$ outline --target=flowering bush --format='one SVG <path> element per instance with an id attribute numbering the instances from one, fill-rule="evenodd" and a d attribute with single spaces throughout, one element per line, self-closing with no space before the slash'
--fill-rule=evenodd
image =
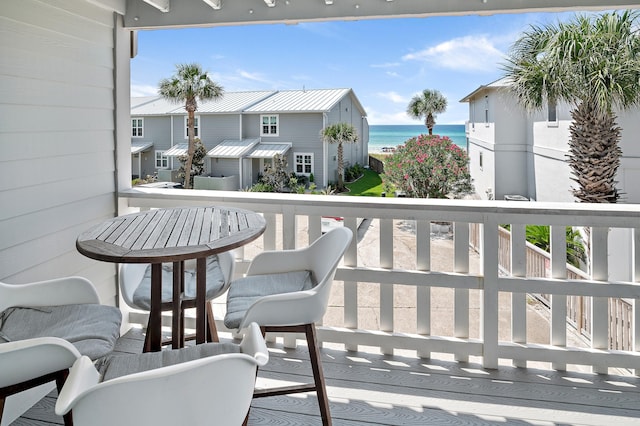
<path id="1" fill-rule="evenodd" d="M 394 153 L 385 158 L 383 181 L 406 193 L 406 197 L 423 198 L 445 198 L 449 196 L 457 197 L 474 192 L 468 168 L 468 157 L 466 152 L 453 143 L 449 138 L 436 135 L 421 135 L 406 141 L 404 145 L 398 146 Z"/>

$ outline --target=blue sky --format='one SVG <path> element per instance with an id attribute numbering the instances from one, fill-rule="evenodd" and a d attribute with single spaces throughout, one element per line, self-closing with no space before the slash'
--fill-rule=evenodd
<path id="1" fill-rule="evenodd" d="M 171 30 L 139 31 L 138 56 L 131 61 L 131 96 L 156 95 L 159 79 L 173 75 L 176 64 L 197 62 L 227 91 L 335 88 L 352 88 L 367 112 L 370 124 L 422 124 L 406 115 L 405 110 L 412 96 L 426 89 L 437 89 L 448 99 L 447 111 L 437 116 L 438 124 L 461 124 L 468 118 L 467 104 L 458 101 L 478 87 L 501 77 L 500 65 L 510 46 L 529 25 L 553 22 L 573 15 L 549 13 L 483 16 L 438 17 L 414 19 L 389 19 L 343 22 L 325 22 L 290 25 L 279 24 Z"/>

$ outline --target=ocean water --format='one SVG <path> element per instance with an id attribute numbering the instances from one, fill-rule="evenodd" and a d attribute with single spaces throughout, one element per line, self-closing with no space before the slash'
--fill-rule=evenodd
<path id="1" fill-rule="evenodd" d="M 402 144 L 407 140 L 421 134 L 428 134 L 428 129 L 423 125 L 369 125 L 369 142 L 368 151 L 371 153 L 378 153 L 383 152 L 383 147 L 395 147 Z M 445 124 L 435 124 L 433 131 L 433 135 L 447 136 L 457 145 L 466 150 L 467 146 L 464 124 L 457 125 Z"/>

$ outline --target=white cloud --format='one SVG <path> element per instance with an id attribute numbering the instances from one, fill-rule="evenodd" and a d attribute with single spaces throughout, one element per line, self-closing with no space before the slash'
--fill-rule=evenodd
<path id="1" fill-rule="evenodd" d="M 429 62 L 430 65 L 461 71 L 494 71 L 497 64 L 501 62 L 503 58 L 503 53 L 495 47 L 494 42 L 485 36 L 464 36 L 466 37 L 455 38 L 417 52 L 405 55 L 402 59 L 406 61 L 414 60 L 424 62 Z"/>
<path id="2" fill-rule="evenodd" d="M 409 99 L 401 95 L 394 91 L 389 91 L 391 92 L 380 92 L 376 93 L 376 95 L 390 101 L 394 103 L 398 103 L 405 104 L 409 102 Z"/>
<path id="3" fill-rule="evenodd" d="M 369 65 L 373 68 L 390 68 L 397 67 L 401 65 L 399 62 L 389 62 L 391 63 L 373 64 Z"/>
<path id="4" fill-rule="evenodd" d="M 389 71 L 385 73 L 388 76 L 393 77 L 395 78 L 401 76 L 398 73 Z"/>
<path id="5" fill-rule="evenodd" d="M 421 124 L 408 116 L 404 110 L 400 111 L 378 111 L 370 107 L 366 107 L 365 109 L 367 112 L 367 119 L 369 123 L 374 125 L 389 124 L 394 124 L 398 125 L 407 124 Z"/>
<path id="6" fill-rule="evenodd" d="M 248 80 L 265 83 L 269 81 L 269 79 L 268 79 L 261 74 L 257 72 L 252 73 L 247 71 L 242 70 L 238 70 L 238 75 L 243 78 Z"/>
<path id="7" fill-rule="evenodd" d="M 132 83 L 130 87 L 131 96 L 137 97 L 158 95 L 158 87 L 149 85 L 141 84 L 136 84 Z"/>

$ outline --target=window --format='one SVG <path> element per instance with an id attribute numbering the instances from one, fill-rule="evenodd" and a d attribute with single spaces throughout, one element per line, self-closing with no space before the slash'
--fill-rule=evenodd
<path id="1" fill-rule="evenodd" d="M 199 116 L 195 116 L 194 119 L 194 128 L 195 138 L 200 137 L 199 124 Z M 185 138 L 185 139 L 189 139 L 188 128 L 188 117 L 185 117 L 184 120 L 185 134 L 184 132 Z"/>
<path id="2" fill-rule="evenodd" d="M 132 131 L 131 136 L 134 137 L 143 137 L 143 119 L 141 118 L 132 118 Z"/>
<path id="3" fill-rule="evenodd" d="M 549 102 L 548 105 L 548 114 L 547 121 L 551 123 L 556 123 L 557 121 L 557 106 L 555 103 Z"/>
<path id="4" fill-rule="evenodd" d="M 168 168 L 168 157 L 164 155 L 165 151 L 161 151 L 157 150 L 156 152 L 155 150 L 155 158 L 156 168 L 160 169 L 164 169 Z"/>
<path id="5" fill-rule="evenodd" d="M 484 121 L 485 119 L 485 124 L 488 125 L 489 123 L 489 103 L 488 96 L 485 96 L 485 108 L 484 112 L 485 114 Z"/>
<path id="6" fill-rule="evenodd" d="M 309 153 L 295 153 L 294 155 L 295 169 L 295 173 L 301 175 L 310 175 L 313 171 L 313 154 Z"/>
<path id="7" fill-rule="evenodd" d="M 279 136 L 279 115 L 261 115 L 261 125 L 260 136 Z"/>

